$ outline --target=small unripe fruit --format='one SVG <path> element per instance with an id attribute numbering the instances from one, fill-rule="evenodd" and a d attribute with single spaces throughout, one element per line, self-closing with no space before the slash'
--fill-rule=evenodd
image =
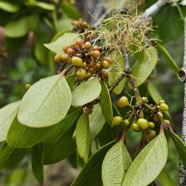
<path id="1" fill-rule="evenodd" d="M 82 66 L 83 62 L 81 58 L 77 57 L 72 57 L 72 63 L 76 66 Z"/>
<path id="2" fill-rule="evenodd" d="M 141 100 L 143 103 L 147 103 L 148 102 L 148 98 L 146 97 L 142 97 Z"/>
<path id="3" fill-rule="evenodd" d="M 84 46 L 83 45 L 83 40 L 80 38 L 79 37 L 76 41 L 76 45 L 78 45 L 80 47 Z"/>
<path id="4" fill-rule="evenodd" d="M 156 135 L 156 131 L 155 131 L 151 129 L 149 129 L 148 132 L 148 137 L 150 138 L 154 138 Z"/>
<path id="5" fill-rule="evenodd" d="M 140 128 L 145 130 L 146 129 L 149 127 L 148 122 L 147 120 L 143 118 L 139 118 L 137 122 L 137 124 Z"/>
<path id="6" fill-rule="evenodd" d="M 102 70 L 101 73 L 104 78 L 108 77 L 108 73 L 104 70 Z"/>
<path id="7" fill-rule="evenodd" d="M 61 55 L 60 54 L 56 54 L 54 58 L 54 61 L 58 63 L 61 63 L 62 61 Z"/>
<path id="8" fill-rule="evenodd" d="M 114 127 L 116 125 L 120 125 L 121 124 L 123 120 L 121 116 L 115 116 L 115 118 L 114 116 L 112 120 L 113 122 Z"/>
<path id="9" fill-rule="evenodd" d="M 110 65 L 112 62 L 112 58 L 110 57 L 104 57 L 104 60 L 108 61 Z"/>
<path id="10" fill-rule="evenodd" d="M 149 122 L 149 126 L 150 128 L 154 128 L 155 126 L 154 122 Z"/>
<path id="11" fill-rule="evenodd" d="M 122 96 L 118 101 L 117 105 L 118 103 L 118 107 L 123 108 L 129 105 L 129 102 L 127 97 L 126 96 Z"/>
<path id="12" fill-rule="evenodd" d="M 164 120 L 164 121 L 166 125 L 170 125 L 170 121 L 168 120 Z"/>
<path id="13" fill-rule="evenodd" d="M 102 60 L 102 65 L 104 69 L 108 69 L 110 65 L 108 61 L 104 60 L 103 62 Z"/>
<path id="14" fill-rule="evenodd" d="M 75 53 L 74 49 L 70 47 L 71 48 L 68 48 L 66 53 L 70 55 L 73 55 Z"/>
<path id="15" fill-rule="evenodd" d="M 139 127 L 140 126 L 135 123 L 131 123 L 133 124 L 131 126 L 133 130 L 137 132 L 141 131 L 141 128 Z"/>
<path id="16" fill-rule="evenodd" d="M 163 112 L 165 112 L 169 110 L 169 108 L 167 104 L 163 103 L 161 103 L 159 107 L 159 109 Z"/>
<path id="17" fill-rule="evenodd" d="M 93 75 L 92 72 L 88 71 L 86 75 L 86 78 L 89 78 Z"/>
<path id="18" fill-rule="evenodd" d="M 88 50 L 92 47 L 92 45 L 88 40 L 86 43 L 85 41 L 84 47 L 87 51 Z"/>
<path id="19" fill-rule="evenodd" d="M 124 123 L 125 126 L 128 126 L 129 124 L 129 120 L 128 119 L 124 119 L 123 123 Z"/>
<path id="20" fill-rule="evenodd" d="M 70 57 L 66 54 L 62 54 L 61 57 L 62 61 L 64 62 L 68 62 L 69 58 Z"/>
<path id="21" fill-rule="evenodd" d="M 87 74 L 86 75 L 86 70 L 84 69 L 78 69 L 75 74 L 77 78 L 82 79 L 84 79 L 85 78 Z"/>
<path id="22" fill-rule="evenodd" d="M 162 112 L 158 112 L 157 115 L 156 114 L 153 118 L 153 121 L 158 122 L 161 120 L 159 119 L 164 117 L 163 116 Z"/>
<path id="23" fill-rule="evenodd" d="M 100 57 L 100 51 L 96 50 L 94 52 L 93 50 L 91 54 L 94 59 L 95 57 L 95 59 Z"/>
<path id="24" fill-rule="evenodd" d="M 158 103 L 159 105 L 166 102 L 164 101 L 166 100 L 161 99 L 163 100 L 159 100 Z"/>
<path id="25" fill-rule="evenodd" d="M 31 84 L 25 84 L 25 89 L 28 90 L 31 86 Z"/>

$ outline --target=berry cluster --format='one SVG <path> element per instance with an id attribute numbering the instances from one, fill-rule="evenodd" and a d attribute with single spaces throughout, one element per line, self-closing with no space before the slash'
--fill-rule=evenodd
<path id="1" fill-rule="evenodd" d="M 132 107 L 131 105 L 132 110 L 129 111 L 124 118 L 124 119 L 120 116 L 114 116 L 113 119 L 113 125 L 121 125 L 121 124 L 129 128 L 132 128 L 135 132 L 143 131 L 147 138 L 150 139 L 156 136 L 156 132 L 154 129 L 156 126 L 157 125 L 161 124 L 168 125 L 170 124 L 170 121 L 165 119 L 163 113 L 169 110 L 169 108 L 167 104 L 166 104 L 164 100 L 160 100 L 156 105 L 147 104 L 148 100 L 147 97 L 142 97 L 141 99 L 141 103 L 138 105 Z M 129 105 L 129 102 L 127 97 L 126 96 L 122 96 L 118 101 L 118 103 L 117 103 L 119 108 L 124 108 Z M 141 117 L 140 113 L 146 114 L 148 119 L 146 119 L 143 117 Z"/>
<path id="2" fill-rule="evenodd" d="M 95 45 L 93 46 L 90 41 L 84 41 L 83 39 L 79 38 L 74 42 L 76 43 L 69 45 L 67 45 L 63 48 L 64 54 L 57 54 L 54 58 L 55 61 L 58 62 L 65 64 L 71 64 L 74 66 L 74 70 L 75 76 L 79 79 L 87 79 L 93 76 L 97 76 L 102 79 L 106 78 L 108 75 L 106 69 L 110 68 L 109 67 L 112 62 L 112 58 L 108 56 L 105 55 L 105 52 L 103 48 L 99 46 Z"/>

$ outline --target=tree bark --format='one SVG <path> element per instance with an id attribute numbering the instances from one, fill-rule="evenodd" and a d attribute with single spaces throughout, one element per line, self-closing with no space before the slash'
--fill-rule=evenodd
<path id="1" fill-rule="evenodd" d="M 184 82 L 184 104 L 183 113 L 182 130 L 182 140 L 183 140 L 185 144 L 186 142 L 186 85 Z M 185 167 L 184 167 L 182 162 L 180 160 L 180 164 L 179 171 L 180 169 L 179 178 L 180 186 L 185 186 L 186 184 L 186 171 Z M 182 72 L 186 71 L 186 16 L 184 19 L 184 54 L 183 65 Z"/>

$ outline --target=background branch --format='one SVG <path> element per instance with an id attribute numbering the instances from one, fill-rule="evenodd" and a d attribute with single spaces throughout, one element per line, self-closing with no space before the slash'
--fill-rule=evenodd
<path id="1" fill-rule="evenodd" d="M 186 84 L 184 84 L 184 90 L 185 88 L 184 95 L 184 103 L 183 114 L 182 129 L 182 138 L 185 143 L 186 143 Z M 182 162 L 180 160 L 180 178 L 179 183 L 180 181 L 180 186 L 185 186 L 186 180 L 186 169 L 184 167 Z M 184 19 L 184 53 L 183 64 L 183 68 L 186 68 L 186 16 Z"/>

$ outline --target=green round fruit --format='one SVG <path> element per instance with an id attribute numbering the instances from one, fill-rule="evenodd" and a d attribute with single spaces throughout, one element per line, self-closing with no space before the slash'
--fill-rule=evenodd
<path id="1" fill-rule="evenodd" d="M 69 56 L 66 54 L 61 54 L 61 58 L 63 62 L 68 62 L 69 60 Z"/>
<path id="2" fill-rule="evenodd" d="M 54 58 L 54 61 L 58 63 L 61 63 L 62 61 L 61 55 L 60 54 L 56 54 Z"/>
<path id="3" fill-rule="evenodd" d="M 128 119 L 124 119 L 123 122 L 125 126 L 128 126 L 129 124 L 129 120 Z"/>
<path id="4" fill-rule="evenodd" d="M 75 74 L 77 78 L 82 79 L 86 78 L 86 76 L 87 74 L 85 69 L 78 69 Z"/>
<path id="5" fill-rule="evenodd" d="M 104 69 L 108 69 L 110 65 L 110 63 L 108 61 L 104 60 L 103 62 L 102 60 L 102 65 Z"/>
<path id="6" fill-rule="evenodd" d="M 148 130 L 148 135 L 150 138 L 154 138 L 156 135 L 156 131 L 155 131 L 151 129 Z"/>
<path id="7" fill-rule="evenodd" d="M 149 122 L 149 126 L 150 128 L 154 128 L 155 126 L 154 122 Z"/>
<path id="8" fill-rule="evenodd" d="M 170 125 L 170 121 L 165 119 L 164 121 L 166 125 Z"/>
<path id="9" fill-rule="evenodd" d="M 163 103 L 161 103 L 159 107 L 159 109 L 163 112 L 165 112 L 169 110 L 169 108 L 167 104 Z"/>
<path id="10" fill-rule="evenodd" d="M 145 130 L 146 129 L 149 127 L 148 122 L 147 120 L 143 118 L 139 118 L 137 121 L 137 124 L 140 128 Z"/>
<path id="11" fill-rule="evenodd" d="M 159 105 L 166 102 L 164 101 L 166 100 L 161 99 L 163 100 L 159 100 L 158 103 Z"/>
<path id="12" fill-rule="evenodd" d="M 118 103 L 118 107 L 123 108 L 129 105 L 129 102 L 127 97 L 126 96 L 122 96 L 118 101 L 117 105 Z"/>
<path id="13" fill-rule="evenodd" d="M 25 89 L 28 90 L 31 86 L 31 84 L 25 84 Z"/>
<path id="14" fill-rule="evenodd" d="M 82 66 L 83 62 L 81 58 L 77 57 L 72 57 L 72 60 L 71 60 L 74 65 L 79 67 Z"/>
<path id="15" fill-rule="evenodd" d="M 113 116 L 112 122 L 113 120 L 113 124 L 114 126 L 119 125 L 122 123 L 123 119 L 121 116 L 115 116 L 114 118 Z"/>
<path id="16" fill-rule="evenodd" d="M 143 103 L 147 103 L 148 102 L 148 98 L 146 97 L 142 97 L 141 100 Z"/>
<path id="17" fill-rule="evenodd" d="M 137 132 L 141 131 L 141 128 L 139 127 L 140 126 L 135 123 L 131 123 L 133 124 L 131 126 L 133 130 Z"/>

